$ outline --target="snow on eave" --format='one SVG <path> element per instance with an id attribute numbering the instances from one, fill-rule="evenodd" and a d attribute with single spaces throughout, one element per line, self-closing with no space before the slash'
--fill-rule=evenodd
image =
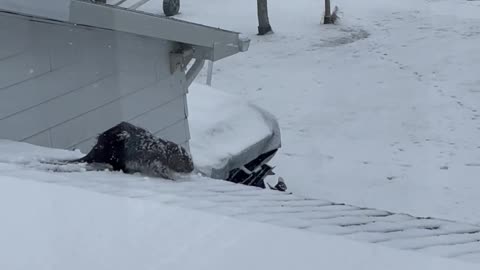
<path id="1" fill-rule="evenodd" d="M 204 51 L 204 55 L 211 60 L 218 60 L 231 55 L 235 54 L 248 48 L 248 40 L 240 39 L 239 33 L 194 23 L 157 15 L 141 11 L 128 9 L 116 6 L 94 3 L 89 0 L 44 0 L 40 1 L 32 0 L 0 0 L 0 11 L 4 12 L 17 13 L 23 15 L 37 17 L 43 19 L 60 21 L 135 34 L 197 46 Z"/>
<path id="2" fill-rule="evenodd" d="M 19 13 L 19 14 L 32 16 L 51 19 L 55 20 L 68 21 L 69 16 L 69 12 L 71 0 L 41 0 L 43 1 L 35 0 L 0 0 L 0 11 L 4 12 Z"/>

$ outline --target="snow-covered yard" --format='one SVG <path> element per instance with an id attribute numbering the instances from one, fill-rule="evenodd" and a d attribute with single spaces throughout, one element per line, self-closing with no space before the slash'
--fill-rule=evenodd
<path id="1" fill-rule="evenodd" d="M 478 73 L 480 66 L 480 2 L 460 0 L 403 1 L 389 0 L 377 1 L 333 0 L 343 13 L 339 26 L 325 26 L 320 24 L 323 0 L 270 1 L 270 15 L 275 34 L 263 37 L 256 36 L 255 4 L 232 0 L 214 1 L 192 1 L 184 0 L 180 18 L 236 30 L 248 36 L 253 40 L 249 51 L 215 64 L 213 86 L 241 95 L 275 114 L 280 119 L 283 147 L 274 160 L 278 172 L 288 180 L 290 190 L 297 193 L 356 204 L 427 216 L 434 216 L 480 223 L 478 198 L 480 169 L 480 83 Z"/>

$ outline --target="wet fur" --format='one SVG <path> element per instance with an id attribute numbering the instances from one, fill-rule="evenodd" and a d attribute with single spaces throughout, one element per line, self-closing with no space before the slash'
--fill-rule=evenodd
<path id="1" fill-rule="evenodd" d="M 156 137 L 146 130 L 126 122 L 122 122 L 116 126 L 104 132 L 98 136 L 97 142 L 90 152 L 84 157 L 80 159 L 69 161 L 70 162 L 101 163 L 110 165 L 115 171 L 123 171 L 126 173 L 141 173 L 146 175 L 168 179 L 174 179 L 177 173 L 188 173 L 192 172 L 194 168 L 192 159 L 189 153 L 182 147 L 172 142 L 166 141 Z"/>

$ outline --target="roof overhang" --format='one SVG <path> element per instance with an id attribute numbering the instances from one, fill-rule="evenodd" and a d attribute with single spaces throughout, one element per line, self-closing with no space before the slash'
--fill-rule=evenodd
<path id="1" fill-rule="evenodd" d="M 239 33 L 220 29 L 194 23 L 161 16 L 140 11 L 128 9 L 116 6 L 95 3 L 89 0 L 0 0 L 0 9 L 12 12 L 48 19 L 123 32 L 177 42 L 183 44 L 190 45 L 195 51 L 194 57 L 216 61 L 240 52 L 248 50 L 250 40 L 241 38 Z"/>
<path id="2" fill-rule="evenodd" d="M 71 0 L 0 0 L 0 9 L 7 11 L 39 17 L 63 21 L 68 21 L 69 17 L 70 5 Z"/>

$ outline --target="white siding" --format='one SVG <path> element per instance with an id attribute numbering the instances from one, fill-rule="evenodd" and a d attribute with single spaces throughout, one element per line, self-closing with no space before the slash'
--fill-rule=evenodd
<path id="1" fill-rule="evenodd" d="M 0 43 L 0 138 L 29 142 L 35 144 L 60 148 L 79 148 L 84 152 L 88 151 L 94 141 L 96 135 L 122 121 L 128 121 L 148 129 L 154 133 L 165 134 L 166 139 L 188 146 L 189 135 L 186 109 L 186 93 L 185 74 L 180 71 L 170 76 L 169 67 L 169 54 L 175 44 L 171 42 L 111 31 L 80 27 L 64 24 L 29 21 L 20 16 L 0 14 L 0 38 L 9 42 Z"/>

